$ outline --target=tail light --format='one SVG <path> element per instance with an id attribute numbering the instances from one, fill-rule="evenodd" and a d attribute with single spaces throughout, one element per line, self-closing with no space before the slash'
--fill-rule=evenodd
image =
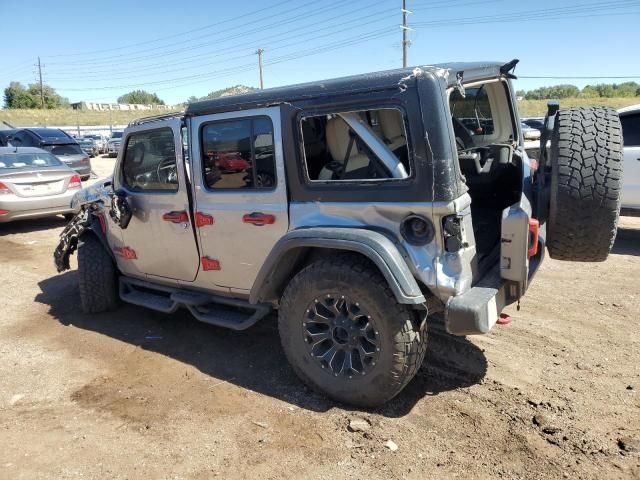
<path id="1" fill-rule="evenodd" d="M 79 175 L 73 175 L 70 180 L 68 187 L 69 189 L 74 188 L 81 188 L 81 179 Z"/>
<path id="2" fill-rule="evenodd" d="M 0 209 L 0 216 L 7 215 L 5 214 L 11 213 L 7 210 Z"/>
<path id="3" fill-rule="evenodd" d="M 8 187 L 4 184 L 0 182 L 0 195 L 3 194 L 7 194 L 11 193 L 11 192 Z"/>
<path id="4" fill-rule="evenodd" d="M 81 163 L 89 163 L 89 157 L 84 157 L 81 159 Z"/>

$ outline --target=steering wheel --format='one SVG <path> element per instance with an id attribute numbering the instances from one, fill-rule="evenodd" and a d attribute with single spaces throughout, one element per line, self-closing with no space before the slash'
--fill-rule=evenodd
<path id="1" fill-rule="evenodd" d="M 178 183 L 177 170 L 175 159 L 171 157 L 169 157 L 159 163 L 156 172 L 159 183 L 165 183 L 176 184 Z"/>

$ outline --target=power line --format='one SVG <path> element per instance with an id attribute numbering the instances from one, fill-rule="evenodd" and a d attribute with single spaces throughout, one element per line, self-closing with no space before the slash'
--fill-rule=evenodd
<path id="1" fill-rule="evenodd" d="M 146 83 L 122 85 L 103 87 L 75 88 L 59 88 L 61 92 L 79 91 L 108 90 L 134 88 L 171 83 L 172 87 L 156 88 L 156 90 L 165 90 L 188 85 L 206 82 L 210 81 L 212 76 L 216 78 L 254 69 L 256 64 L 250 62 L 249 64 L 239 65 L 225 69 L 202 73 L 197 75 L 193 75 Z M 264 67 L 300 58 L 302 58 L 353 45 L 390 35 L 396 32 L 396 27 L 386 29 L 382 31 L 375 31 L 367 34 L 355 36 L 350 39 L 337 41 L 323 47 L 317 48 L 310 52 L 308 48 L 284 55 L 264 63 Z M 204 81 L 190 81 L 188 80 L 205 77 Z M 185 79 L 185 83 L 180 81 Z"/>
<path id="2" fill-rule="evenodd" d="M 250 12 L 239 15 L 226 20 L 216 22 L 197 28 L 158 38 L 112 48 L 73 53 L 56 54 L 48 55 L 51 58 L 58 57 L 81 56 L 120 50 L 129 50 L 133 47 L 144 45 L 179 37 L 192 33 L 210 28 L 219 25 L 239 20 L 245 20 L 247 16 L 252 16 L 267 10 L 273 11 L 272 10 L 280 6 L 297 0 L 283 0 L 281 2 Z"/>
<path id="3" fill-rule="evenodd" d="M 420 22 L 414 23 L 414 26 L 437 26 L 442 24 L 451 25 L 459 25 L 485 23 L 491 23 L 499 21 L 508 21 L 513 23 L 525 20 L 531 20 L 546 19 L 559 15 L 563 15 L 562 19 L 571 18 L 566 15 L 573 13 L 596 12 L 604 10 L 639 6 L 640 2 L 634 0 L 630 1 L 602 2 L 547 9 L 543 11 L 535 10 L 512 12 L 504 14 L 456 18 L 443 19 L 426 22 Z"/>
<path id="4" fill-rule="evenodd" d="M 278 50 L 294 45 L 299 45 L 299 35 L 289 35 L 300 30 L 305 31 L 305 43 L 318 38 L 326 38 L 327 34 L 320 35 L 313 37 L 312 34 L 329 30 L 331 35 L 345 31 L 388 20 L 388 12 L 396 10 L 392 8 L 379 11 L 359 18 L 363 19 L 374 18 L 372 21 L 362 22 L 353 27 L 354 20 L 350 20 L 308 31 L 308 25 L 303 25 L 279 34 L 269 36 L 256 40 L 251 40 L 243 44 L 238 48 L 237 44 L 233 47 L 218 49 L 214 52 L 207 52 L 186 57 L 181 61 L 172 63 L 172 65 L 182 65 L 201 61 L 194 59 L 219 57 L 238 52 L 248 52 L 244 55 L 236 56 L 232 59 L 252 56 L 255 52 L 249 51 L 256 43 L 273 45 L 294 39 L 296 41 L 277 47 L 270 47 L 269 50 Z M 109 79 L 124 78 L 132 78 L 127 74 L 144 71 L 154 70 L 158 67 L 166 67 L 167 63 L 165 62 L 153 64 L 127 70 L 119 70 L 117 72 L 128 75 L 120 76 L 109 75 Z M 96 71 L 88 71 L 84 67 L 82 76 L 82 80 L 95 78 L 104 79 L 104 72 Z M 70 79 L 77 79 L 78 75 L 68 76 L 61 76 L 53 74 L 48 77 L 59 80 Z M 185 66 L 171 70 L 162 69 L 163 73 L 171 71 L 184 71 Z M 327 20 L 342 19 L 346 15 L 338 15 Z M 270 41 L 270 38 L 277 37 L 286 35 L 278 40 Z M 197 63 L 197 68 L 213 64 L 207 64 Z M 348 26 L 348 28 L 338 30 L 334 27 Z M 357 13 L 361 10 L 357 10 L 349 13 Z"/>
<path id="5" fill-rule="evenodd" d="M 121 54 L 113 56 L 104 57 L 100 60 L 83 62 L 83 66 L 90 65 L 113 65 L 114 59 L 118 59 L 124 56 L 126 62 L 151 58 L 166 57 L 172 55 L 177 55 L 198 48 L 215 44 L 219 44 L 221 40 L 214 40 L 200 44 L 190 45 L 172 50 L 161 51 L 158 53 L 148 55 L 136 56 L 136 54 L 154 51 L 167 47 L 171 48 L 182 44 L 189 43 L 200 38 L 214 36 L 221 36 L 225 42 L 233 39 L 246 37 L 248 34 L 263 31 L 267 29 L 289 24 L 296 21 L 301 18 L 310 18 L 329 11 L 334 11 L 343 6 L 349 6 L 354 3 L 364 1 L 362 0 L 353 0 L 347 3 L 342 0 L 336 0 L 331 3 L 325 4 L 321 7 L 314 10 L 308 10 L 301 14 L 296 15 L 292 17 L 282 19 L 282 14 L 275 14 L 245 23 L 244 26 L 262 22 L 273 17 L 280 17 L 279 21 L 269 24 L 260 26 L 250 31 L 242 31 L 238 32 L 238 28 L 234 26 L 226 29 L 218 30 L 210 34 L 179 42 L 175 42 L 170 45 L 142 50 L 136 51 L 130 51 L 125 54 Z M 77 65 L 77 60 L 70 62 L 48 62 L 54 65 L 66 65 L 70 63 Z M 307 7 L 303 5 L 289 11 L 292 11 Z M 234 31 L 239 33 L 228 35 L 223 34 Z"/>

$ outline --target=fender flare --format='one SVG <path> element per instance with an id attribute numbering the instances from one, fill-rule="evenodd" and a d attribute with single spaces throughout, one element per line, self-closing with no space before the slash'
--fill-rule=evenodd
<path id="1" fill-rule="evenodd" d="M 98 238 L 104 248 L 116 264 L 117 265 L 116 258 L 108 243 L 105 232 L 102 229 L 101 224 L 97 217 L 93 214 L 93 219 L 83 234 L 85 234 L 89 231 Z M 81 236 L 79 240 L 81 241 Z"/>
<path id="2" fill-rule="evenodd" d="M 284 285 L 300 259 L 310 249 L 330 249 L 355 252 L 363 255 L 372 261 L 383 275 L 399 303 L 417 305 L 425 303 L 425 298 L 419 286 L 395 243 L 384 235 L 376 231 L 354 228 L 312 227 L 291 231 L 277 242 L 261 268 L 251 289 L 249 300 L 252 304 L 277 301 Z"/>

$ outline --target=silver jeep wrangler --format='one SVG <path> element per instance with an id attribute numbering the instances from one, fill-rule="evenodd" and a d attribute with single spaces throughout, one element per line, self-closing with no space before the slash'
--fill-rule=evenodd
<path id="1" fill-rule="evenodd" d="M 282 347 L 292 367 L 305 383 L 339 401 L 362 406 L 378 406 L 398 394 L 419 369 L 427 348 L 427 317 L 443 311 L 447 332 L 456 335 L 487 333 L 498 320 L 504 307 L 522 298 L 547 249 L 553 258 L 577 261 L 604 261 L 614 241 L 619 210 L 622 158 L 621 128 L 616 112 L 605 108 L 558 109 L 557 103 L 550 103 L 541 144 L 538 160 L 530 160 L 525 152 L 512 84 L 515 61 L 507 63 L 455 63 L 396 70 L 261 91 L 190 104 L 184 113 L 151 117 L 132 122 L 125 131 L 113 176 L 77 193 L 73 205 L 81 210 L 63 231 L 54 257 L 59 272 L 69 268 L 69 255 L 78 249 L 79 291 L 84 312 L 115 310 L 121 300 L 169 314 L 184 307 L 199 321 L 240 331 L 277 310 Z"/>

